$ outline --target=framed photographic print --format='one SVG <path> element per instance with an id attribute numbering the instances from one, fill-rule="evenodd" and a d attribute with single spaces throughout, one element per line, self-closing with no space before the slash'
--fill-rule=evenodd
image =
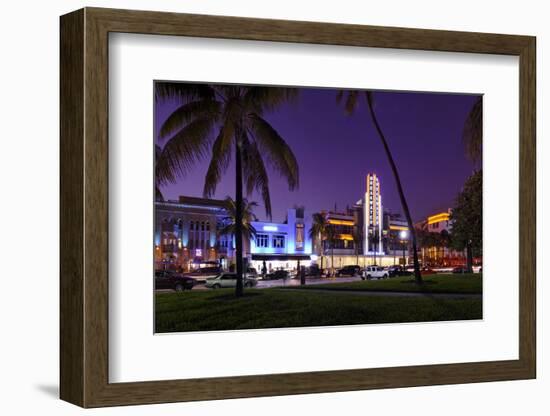
<path id="1" fill-rule="evenodd" d="M 61 399 L 85 407 L 92 407 L 524 379 L 536 377 L 535 291 L 535 41 L 534 37 L 89 8 L 61 16 Z"/>

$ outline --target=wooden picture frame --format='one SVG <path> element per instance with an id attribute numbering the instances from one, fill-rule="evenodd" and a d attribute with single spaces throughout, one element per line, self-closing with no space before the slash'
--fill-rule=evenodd
<path id="1" fill-rule="evenodd" d="M 370 389 L 527 379 L 536 377 L 535 276 L 536 229 L 535 150 L 535 37 L 321 23 L 92 8 L 85 8 L 63 16 L 60 23 L 61 37 L 61 135 L 60 358 L 60 395 L 62 399 L 83 407 L 91 407 L 346 391 Z M 108 374 L 108 42 L 109 32 L 114 32 L 321 44 L 509 55 L 519 56 L 520 183 L 519 232 L 519 359 L 515 360 L 298 373 L 123 383 L 109 383 Z"/>

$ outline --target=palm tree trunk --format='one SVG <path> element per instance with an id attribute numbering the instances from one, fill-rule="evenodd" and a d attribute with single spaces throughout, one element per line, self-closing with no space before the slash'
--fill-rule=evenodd
<path id="1" fill-rule="evenodd" d="M 473 252 L 471 242 L 468 242 L 466 246 L 467 262 L 467 272 L 469 273 L 473 273 Z"/>
<path id="2" fill-rule="evenodd" d="M 332 243 L 331 246 L 331 277 L 335 276 L 334 275 L 334 243 Z"/>
<path id="3" fill-rule="evenodd" d="M 236 206 L 235 225 L 236 255 L 236 270 L 237 276 L 235 296 L 240 297 L 244 295 L 243 287 L 243 251 L 242 228 L 242 220 L 243 214 L 242 210 L 243 202 L 242 175 L 241 147 L 238 139 L 237 141 L 235 150 L 236 170 L 236 195 L 235 202 Z"/>
<path id="4" fill-rule="evenodd" d="M 393 173 L 401 203 L 407 222 L 411 237 L 411 241 L 413 252 L 413 256 L 415 279 L 416 283 L 420 284 L 423 282 L 419 266 L 417 249 L 416 234 L 408 206 L 397 169 L 385 137 L 378 122 L 373 108 L 371 95 L 368 92 L 367 97 L 369 112 L 382 143 Z"/>

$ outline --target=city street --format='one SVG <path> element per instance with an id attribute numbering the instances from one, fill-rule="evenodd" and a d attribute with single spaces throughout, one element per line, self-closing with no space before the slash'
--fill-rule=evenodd
<path id="1" fill-rule="evenodd" d="M 289 279 L 263 280 L 259 279 L 256 287 L 254 288 L 260 289 L 278 287 L 287 287 L 300 286 L 300 279 Z M 362 280 L 358 275 L 354 277 L 323 278 L 306 278 L 306 285 L 318 284 L 347 283 Z M 204 282 L 201 282 L 194 286 L 192 290 L 211 290 L 206 288 Z M 159 289 L 155 291 L 160 293 L 164 292 L 171 292 L 171 289 Z"/>
<path id="2" fill-rule="evenodd" d="M 284 282 L 281 278 L 277 280 L 258 280 L 257 288 L 285 287 L 300 286 L 300 279 L 286 279 Z M 306 285 L 317 284 L 346 283 L 362 280 L 358 275 L 353 277 L 324 278 L 306 278 Z"/>

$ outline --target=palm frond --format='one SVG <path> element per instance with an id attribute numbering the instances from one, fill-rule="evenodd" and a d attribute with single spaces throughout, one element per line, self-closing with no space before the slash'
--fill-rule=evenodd
<path id="1" fill-rule="evenodd" d="M 162 202 L 164 201 L 164 197 L 160 189 L 156 184 L 155 187 L 155 201 Z"/>
<path id="2" fill-rule="evenodd" d="M 251 195 L 254 190 L 258 191 L 262 197 L 267 218 L 272 218 L 272 213 L 269 186 L 269 178 L 262 158 L 256 143 L 249 140 L 245 134 L 244 139 L 245 139 L 242 147 L 243 175 L 244 182 L 247 194 Z"/>
<path id="3" fill-rule="evenodd" d="M 206 99 L 213 100 L 215 97 L 215 92 L 211 85 L 205 84 L 178 82 L 172 82 L 156 81 L 154 85 L 155 98 L 157 101 L 166 100 L 175 100 L 179 102 L 185 102 L 198 99 Z"/>
<path id="4" fill-rule="evenodd" d="M 310 229 L 309 234 L 310 238 L 315 238 L 320 235 L 322 238 L 326 233 L 327 228 L 328 224 L 326 217 L 323 213 L 314 213 L 312 217 L 312 225 Z"/>
<path id="5" fill-rule="evenodd" d="M 265 155 L 269 165 L 286 179 L 290 190 L 294 190 L 298 188 L 299 184 L 299 165 L 291 149 L 275 129 L 265 120 L 256 114 L 249 114 L 249 121 L 250 127 L 261 154 Z"/>
<path id="6" fill-rule="evenodd" d="M 355 110 L 358 104 L 359 92 L 356 90 L 349 90 L 347 94 L 347 98 L 345 104 L 345 109 L 348 115 L 352 115 Z"/>
<path id="7" fill-rule="evenodd" d="M 228 168 L 231 158 L 231 154 L 233 139 L 233 126 L 228 123 L 221 127 L 218 135 L 212 147 L 212 154 L 209 166 L 206 175 L 203 190 L 203 196 L 207 198 L 212 196 L 215 192 L 217 185 L 220 181 L 222 176 Z"/>
<path id="8" fill-rule="evenodd" d="M 285 102 L 293 101 L 299 96 L 299 89 L 287 87 L 263 87 L 260 86 L 247 88 L 244 97 L 244 102 L 248 111 L 262 114 L 266 111 L 272 110 Z"/>
<path id="9" fill-rule="evenodd" d="M 181 128 L 194 119 L 201 118 L 211 117 L 215 119 L 219 118 L 219 112 L 221 108 L 222 104 L 214 100 L 199 100 L 185 103 L 172 112 L 162 125 L 159 134 L 159 139 L 165 139 Z"/>
<path id="10" fill-rule="evenodd" d="M 245 197 L 242 202 L 242 216 L 243 220 L 242 225 L 242 230 L 244 235 L 249 238 L 255 238 L 257 231 L 251 222 L 257 220 L 253 210 L 258 204 L 253 201 L 248 201 Z M 235 234 L 236 228 L 236 203 L 229 195 L 225 200 L 225 205 L 228 212 L 228 218 L 231 222 L 226 225 L 219 230 L 219 234 L 224 235 Z"/>
<path id="11" fill-rule="evenodd" d="M 192 121 L 171 138 L 165 145 L 157 163 L 156 171 L 158 183 L 161 185 L 171 181 L 178 176 L 185 175 L 195 163 L 201 160 L 209 154 L 211 138 L 211 132 L 215 122 L 210 118 L 203 118 Z"/>
<path id="12" fill-rule="evenodd" d="M 235 224 L 233 223 L 229 223 L 231 224 L 228 224 L 219 229 L 219 234 L 222 235 L 231 235 L 235 233 Z"/>

